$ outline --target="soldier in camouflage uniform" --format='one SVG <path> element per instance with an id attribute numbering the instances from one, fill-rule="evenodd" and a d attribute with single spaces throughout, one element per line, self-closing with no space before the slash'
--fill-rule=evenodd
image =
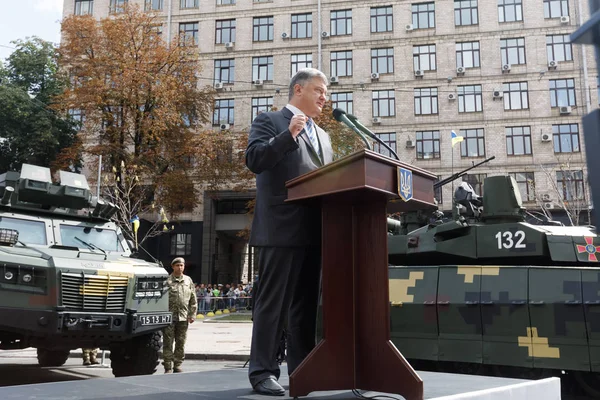
<path id="1" fill-rule="evenodd" d="M 189 324 L 194 322 L 197 311 L 197 301 L 195 287 L 191 278 L 183 274 L 185 266 L 185 260 L 180 257 L 173 259 L 171 264 L 173 271 L 167 280 L 167 284 L 169 288 L 169 309 L 173 314 L 173 323 L 168 327 L 164 329 L 163 362 L 165 373 L 178 372 L 182 372 L 181 366 L 185 357 L 184 348 Z M 175 351 L 172 350 L 175 343 Z"/>
<path id="2" fill-rule="evenodd" d="M 100 363 L 97 360 L 97 349 L 84 348 L 82 349 L 83 359 L 83 366 L 96 365 Z"/>

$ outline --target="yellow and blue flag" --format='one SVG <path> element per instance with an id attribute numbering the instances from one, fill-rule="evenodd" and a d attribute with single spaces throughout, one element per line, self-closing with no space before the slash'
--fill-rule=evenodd
<path id="1" fill-rule="evenodd" d="M 463 141 L 464 139 L 464 137 L 456 134 L 456 132 L 452 130 L 451 133 L 451 144 L 453 148 L 455 144 Z"/>

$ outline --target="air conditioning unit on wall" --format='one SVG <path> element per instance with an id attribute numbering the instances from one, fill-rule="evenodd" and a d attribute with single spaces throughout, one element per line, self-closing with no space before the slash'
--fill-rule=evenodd
<path id="1" fill-rule="evenodd" d="M 544 142 L 548 142 L 552 141 L 552 135 L 548 133 L 543 133 L 541 136 L 541 141 Z"/>

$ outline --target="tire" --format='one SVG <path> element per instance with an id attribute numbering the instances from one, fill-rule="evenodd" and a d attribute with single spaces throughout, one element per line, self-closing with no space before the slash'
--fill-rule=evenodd
<path id="1" fill-rule="evenodd" d="M 39 365 L 43 367 L 58 367 L 64 365 L 68 358 L 71 350 L 53 350 L 38 348 L 37 351 L 37 357 Z"/>
<path id="2" fill-rule="evenodd" d="M 125 342 L 114 344 L 110 346 L 110 358 L 114 377 L 122 377 L 140 375 L 150 375 L 156 372 L 158 364 L 159 354 L 162 344 L 162 332 L 158 331 L 138 337 L 132 339 Z"/>

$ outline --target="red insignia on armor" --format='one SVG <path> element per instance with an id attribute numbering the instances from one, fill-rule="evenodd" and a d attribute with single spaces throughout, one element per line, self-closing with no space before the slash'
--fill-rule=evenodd
<path id="1" fill-rule="evenodd" d="M 586 243 L 585 247 L 584 245 L 576 245 L 578 253 L 588 253 L 588 261 L 598 262 L 598 259 L 596 255 L 597 252 L 600 252 L 600 246 L 594 246 L 593 241 L 593 237 L 583 237 Z"/>

